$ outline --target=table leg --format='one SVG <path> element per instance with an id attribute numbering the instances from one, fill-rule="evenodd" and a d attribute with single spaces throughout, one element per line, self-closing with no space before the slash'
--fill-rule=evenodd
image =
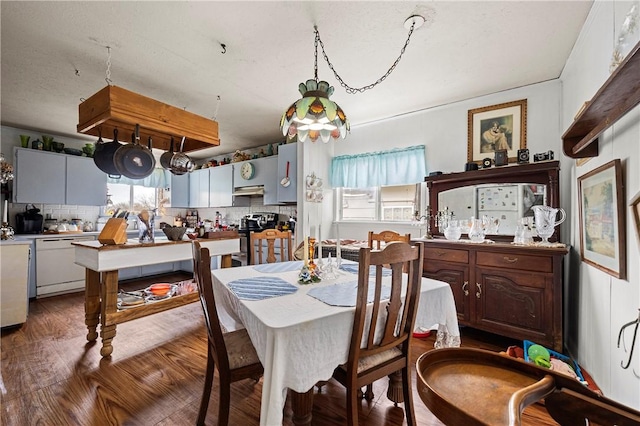
<path id="1" fill-rule="evenodd" d="M 290 391 L 290 395 L 292 402 L 293 417 L 292 419 L 294 425 L 311 425 L 313 402 L 313 394 L 314 390 L 313 387 L 305 393 L 299 393 L 294 391 Z"/>
<path id="2" fill-rule="evenodd" d="M 100 320 L 100 273 L 87 268 L 85 271 L 85 323 L 88 329 L 88 332 L 86 337 L 88 341 L 94 341 L 98 338 L 97 329 L 97 325 Z"/>
<path id="3" fill-rule="evenodd" d="M 113 350 L 112 341 L 116 334 L 116 323 L 110 321 L 110 314 L 117 312 L 118 270 L 114 271 L 108 271 L 103 273 L 104 282 L 101 288 L 101 329 L 102 347 L 100 352 L 103 357 L 109 357 Z"/>
<path id="4" fill-rule="evenodd" d="M 396 407 L 398 403 L 402 403 L 404 402 L 402 382 L 402 375 L 400 370 L 399 370 L 387 376 L 389 377 L 389 384 L 387 392 L 387 398 L 393 402 Z"/>
<path id="5" fill-rule="evenodd" d="M 228 268 L 232 267 L 232 258 L 231 254 L 227 254 L 225 255 L 221 255 L 221 268 Z"/>

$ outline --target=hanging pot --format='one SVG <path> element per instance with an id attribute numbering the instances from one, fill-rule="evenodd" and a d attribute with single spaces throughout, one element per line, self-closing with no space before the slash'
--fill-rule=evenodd
<path id="1" fill-rule="evenodd" d="M 180 152 L 176 153 L 172 156 L 170 164 L 171 168 L 170 170 L 173 174 L 177 175 L 181 175 L 192 172 L 195 168 L 195 164 L 188 155 L 182 152 L 184 147 L 185 137 L 183 137 L 181 143 Z"/>
<path id="2" fill-rule="evenodd" d="M 174 151 L 174 139 L 172 135 L 170 141 L 170 146 L 169 150 L 164 153 L 160 156 L 160 163 L 162 167 L 166 170 L 170 170 L 171 168 L 171 158 L 173 157 Z"/>
<path id="3" fill-rule="evenodd" d="M 155 167 L 156 163 L 155 157 L 150 149 L 140 144 L 139 129 L 139 125 L 136 124 L 135 132 L 132 135 L 132 140 L 131 144 L 124 145 L 118 148 L 114 155 L 114 164 L 121 174 L 132 179 L 143 179 L 150 175 Z"/>
<path id="4" fill-rule="evenodd" d="M 123 145 L 117 140 L 118 130 L 114 128 L 113 135 L 114 133 L 113 141 L 109 142 L 103 142 L 100 135 L 96 143 L 96 147 L 93 159 L 97 167 L 111 178 L 118 179 L 121 177 L 121 173 L 116 167 L 114 163 L 114 154 Z"/>

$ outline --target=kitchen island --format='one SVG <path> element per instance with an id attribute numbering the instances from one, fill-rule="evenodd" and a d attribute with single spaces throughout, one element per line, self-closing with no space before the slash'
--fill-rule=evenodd
<path id="1" fill-rule="evenodd" d="M 117 304 L 118 292 L 118 269 L 192 259 L 192 245 L 190 241 L 159 241 L 152 243 L 140 243 L 136 240 L 129 240 L 123 245 L 103 245 L 98 241 L 72 242 L 75 247 L 75 263 L 85 268 L 85 323 L 88 329 L 87 340 L 94 341 L 98 338 L 97 325 L 100 324 L 100 334 L 102 341 L 101 356 L 108 357 L 113 351 L 112 341 L 116 333 L 116 325 L 122 323 L 184 305 L 198 300 L 198 292 L 171 297 L 167 299 L 125 310 L 118 310 Z M 238 236 L 226 239 L 199 239 L 202 246 L 208 248 L 212 256 L 222 255 L 222 267 L 231 266 L 231 254 L 239 252 L 240 244 Z"/>

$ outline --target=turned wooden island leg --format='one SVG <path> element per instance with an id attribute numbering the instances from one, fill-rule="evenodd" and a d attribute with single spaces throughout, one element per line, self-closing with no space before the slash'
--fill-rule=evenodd
<path id="1" fill-rule="evenodd" d="M 305 393 L 300 393 L 293 391 L 289 392 L 291 399 L 293 415 L 292 420 L 294 425 L 298 426 L 301 425 L 311 425 L 314 391 L 313 387 Z"/>
<path id="2" fill-rule="evenodd" d="M 85 271 L 85 323 L 88 329 L 88 332 L 86 337 L 88 341 L 94 341 L 98 338 L 97 327 L 100 320 L 100 313 L 101 309 L 100 302 L 100 273 L 87 268 Z"/>
<path id="3" fill-rule="evenodd" d="M 228 268 L 232 267 L 232 256 L 229 254 L 225 254 L 227 255 L 221 255 L 221 268 Z"/>
<path id="4" fill-rule="evenodd" d="M 109 357 L 113 350 L 112 341 L 116 334 L 116 324 L 112 317 L 117 311 L 118 274 L 118 270 L 114 271 L 108 271 L 103 273 L 104 282 L 101 288 L 101 329 L 102 347 L 100 352 L 103 357 Z"/>

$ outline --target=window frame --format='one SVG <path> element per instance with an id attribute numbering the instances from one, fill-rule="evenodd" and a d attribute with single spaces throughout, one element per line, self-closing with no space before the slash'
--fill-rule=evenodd
<path id="1" fill-rule="evenodd" d="M 344 217 L 343 206 L 344 195 L 345 189 L 359 189 L 357 188 L 341 188 L 343 187 L 334 188 L 334 203 L 335 209 L 334 216 L 337 222 L 350 223 L 375 222 L 380 223 L 386 222 L 390 223 L 409 224 L 415 221 L 416 213 L 424 210 L 423 201 L 429 199 L 426 195 L 426 184 L 420 183 L 405 185 L 389 185 L 392 186 L 408 186 L 415 185 L 415 195 L 416 201 L 413 207 L 413 211 L 410 219 L 406 220 L 393 220 L 385 219 L 384 210 L 390 208 L 399 208 L 396 206 L 383 206 L 382 193 L 382 188 L 387 186 L 370 187 L 366 189 L 375 189 L 375 207 L 373 219 L 350 219 Z"/>

